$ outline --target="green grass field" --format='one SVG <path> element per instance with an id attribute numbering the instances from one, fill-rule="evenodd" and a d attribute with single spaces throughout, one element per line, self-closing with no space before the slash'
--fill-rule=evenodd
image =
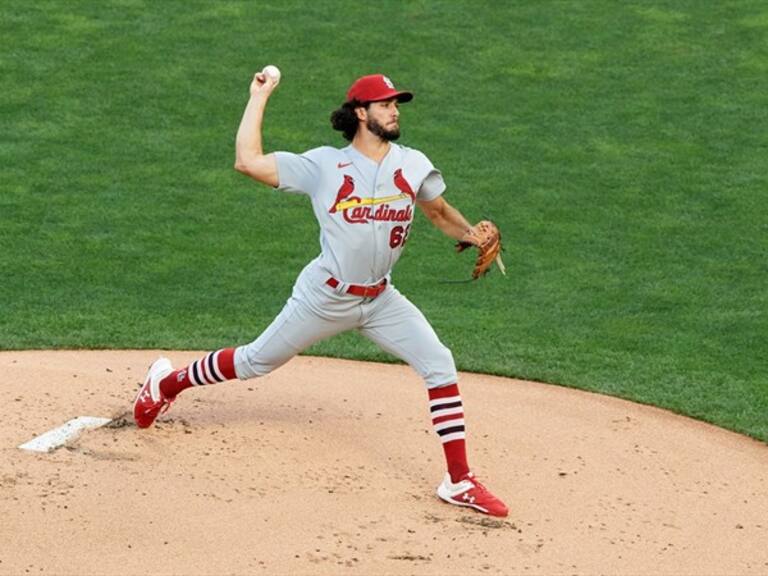
<path id="1" fill-rule="evenodd" d="M 266 113 L 265 147 L 295 151 L 343 141 L 327 120 L 355 76 L 382 70 L 417 97 L 402 109 L 403 143 L 424 150 L 444 174 L 449 186 L 446 197 L 472 221 L 489 216 L 500 224 L 507 246 L 508 278 L 496 273 L 473 284 L 444 284 L 441 280 L 467 277 L 472 256 L 454 254 L 451 242 L 419 216 L 407 251 L 393 274 L 397 286 L 424 310 L 462 369 L 533 379 L 598 391 L 661 406 L 767 440 L 768 183 L 768 8 L 758 0 L 538 1 L 276 2 L 6 1 L 0 4 L 0 112 L 2 116 L 0 206 L 0 348 L 215 348 L 251 341 L 280 310 L 301 267 L 318 252 L 317 228 L 307 199 L 272 192 L 233 171 L 234 139 L 253 73 L 269 62 L 280 65 L 284 78 Z M 350 333 L 313 347 L 308 353 L 391 361 L 361 337 Z"/>

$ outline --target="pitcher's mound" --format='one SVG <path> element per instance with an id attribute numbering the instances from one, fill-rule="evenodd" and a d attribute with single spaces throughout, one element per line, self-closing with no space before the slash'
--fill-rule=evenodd
<path id="1" fill-rule="evenodd" d="M 491 518 L 440 502 L 434 492 L 445 470 L 441 446 L 431 427 L 423 383 L 409 367 L 306 357 L 297 358 L 267 378 L 187 390 L 152 429 L 137 430 L 128 413 L 147 367 L 159 354 L 151 351 L 99 352 L 1 352 L 0 466 L 0 574 L 436 574 L 768 574 L 768 445 L 653 408 L 559 387 L 472 374 L 461 374 L 470 461 L 479 478 L 510 506 L 509 519 Z M 113 422 L 50 454 L 32 454 L 16 446 L 77 416 L 107 416 Z M 196 352 L 163 352 L 179 367 L 202 355 Z"/>

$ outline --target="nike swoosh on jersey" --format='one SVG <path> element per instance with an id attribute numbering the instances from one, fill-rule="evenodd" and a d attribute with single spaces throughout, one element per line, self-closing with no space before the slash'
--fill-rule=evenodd
<path id="1" fill-rule="evenodd" d="M 341 169 L 342 168 L 352 165 L 352 162 L 343 163 L 339 162 L 338 164 L 337 162 L 337 168 Z"/>

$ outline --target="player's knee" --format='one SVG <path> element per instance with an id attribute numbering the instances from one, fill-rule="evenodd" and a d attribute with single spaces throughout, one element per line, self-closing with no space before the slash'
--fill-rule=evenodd
<path id="1" fill-rule="evenodd" d="M 239 379 L 244 380 L 265 376 L 287 361 L 287 358 L 281 362 L 271 359 L 266 359 L 262 353 L 261 347 L 256 345 L 256 341 L 250 344 L 238 347 L 235 352 L 234 359 L 235 372 Z"/>
<path id="2" fill-rule="evenodd" d="M 426 365 L 426 372 L 422 375 L 428 388 L 433 388 L 440 387 L 456 383 L 458 379 L 454 361 L 451 351 L 446 346 L 442 346 L 436 349 L 434 355 Z"/>

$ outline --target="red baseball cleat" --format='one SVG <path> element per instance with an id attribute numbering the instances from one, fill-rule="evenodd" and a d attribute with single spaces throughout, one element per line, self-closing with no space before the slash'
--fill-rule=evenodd
<path id="1" fill-rule="evenodd" d="M 505 504 L 490 492 L 475 478 L 474 474 L 470 472 L 459 482 L 455 484 L 451 482 L 450 477 L 447 473 L 436 494 L 443 500 L 454 505 L 473 508 L 488 515 L 500 517 L 507 517 L 508 509 Z"/>
<path id="2" fill-rule="evenodd" d="M 146 428 L 152 425 L 158 415 L 168 410 L 175 397 L 165 397 L 160 390 L 159 384 L 161 380 L 170 374 L 174 370 L 168 358 L 160 357 L 149 368 L 145 381 L 134 402 L 134 417 L 136 424 L 139 428 Z"/>

